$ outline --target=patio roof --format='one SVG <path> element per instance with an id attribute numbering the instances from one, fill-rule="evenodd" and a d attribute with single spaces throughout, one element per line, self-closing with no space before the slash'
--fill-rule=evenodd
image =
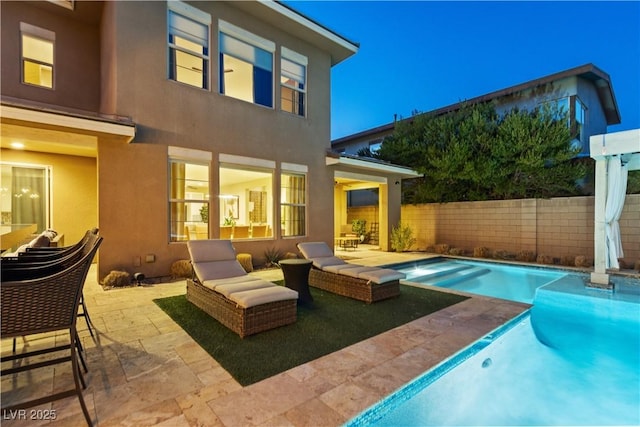
<path id="1" fill-rule="evenodd" d="M 1 144 L 2 148 L 11 148 L 13 142 L 22 142 L 25 150 L 93 157 L 97 156 L 97 136 L 113 137 L 126 142 L 131 142 L 135 135 L 136 129 L 135 125 L 129 118 L 99 115 L 91 112 L 72 110 L 64 110 L 44 104 L 19 102 L 3 96 L 0 108 L 0 115 L 2 126 L 2 135 Z"/>
<path id="2" fill-rule="evenodd" d="M 381 174 L 398 176 L 400 179 L 415 178 L 423 175 L 410 168 L 393 164 L 370 158 L 328 151 L 326 157 L 326 166 L 345 166 L 368 172 Z"/>

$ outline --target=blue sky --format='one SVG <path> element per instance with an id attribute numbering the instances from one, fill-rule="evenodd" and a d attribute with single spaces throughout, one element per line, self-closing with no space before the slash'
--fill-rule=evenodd
<path id="1" fill-rule="evenodd" d="M 332 139 L 344 136 L 392 122 L 396 113 L 400 117 L 409 117 L 413 111 L 428 111 L 591 62 L 610 75 L 622 120 L 621 124 L 608 127 L 609 132 L 640 128 L 640 2 L 550 1 L 525 2 L 453 1 L 285 1 L 288 5 L 352 41 L 361 44 L 357 54 L 332 69 Z"/>

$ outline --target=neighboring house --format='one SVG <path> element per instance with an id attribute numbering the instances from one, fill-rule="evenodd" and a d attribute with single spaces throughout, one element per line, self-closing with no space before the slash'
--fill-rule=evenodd
<path id="1" fill-rule="evenodd" d="M 355 54 L 359 46 L 277 1 L 149 1 L 72 1 L 42 2 L 1 1 L 1 24 L 2 224 L 37 223 L 39 231 L 49 226 L 64 234 L 65 246 L 79 240 L 86 229 L 97 226 L 105 239 L 99 252 L 98 273 L 100 279 L 112 270 L 139 271 L 150 277 L 167 275 L 173 261 L 188 258 L 185 240 L 207 238 L 232 238 L 238 252 L 252 253 L 255 264 L 260 264 L 266 251 L 295 252 L 297 242 L 318 240 L 331 242 L 347 218 L 337 185 L 369 181 L 384 195 L 380 218 L 380 248 L 388 249 L 388 232 L 400 217 L 400 179 L 416 175 L 409 169 L 330 154 L 330 68 Z"/>
<path id="2" fill-rule="evenodd" d="M 576 131 L 577 136 L 573 143 L 582 149 L 578 157 L 589 157 L 589 136 L 607 133 L 607 126 L 621 123 L 621 119 L 611 82 L 609 75 L 592 64 L 588 64 L 560 72 L 464 101 L 468 105 L 495 101 L 497 113 L 507 112 L 515 107 L 521 109 L 532 110 L 544 104 L 554 102 L 569 114 L 569 126 Z M 332 141 L 332 148 L 338 152 L 355 154 L 364 149 L 377 150 L 385 137 L 393 133 L 396 122 L 387 124 Z M 463 103 L 458 103 L 424 113 L 425 114 L 441 115 L 458 110 Z"/>

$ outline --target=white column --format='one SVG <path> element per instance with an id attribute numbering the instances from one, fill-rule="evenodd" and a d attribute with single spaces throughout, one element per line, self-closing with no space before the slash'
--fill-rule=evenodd
<path id="1" fill-rule="evenodd" d="M 603 156 L 596 159 L 595 172 L 595 194 L 594 217 L 595 222 L 594 227 L 594 271 L 591 275 L 591 282 L 595 284 L 605 285 L 609 285 L 609 276 L 606 272 L 606 256 L 607 258 L 606 241 L 605 214 L 608 182 L 607 184 L 607 158 Z"/>

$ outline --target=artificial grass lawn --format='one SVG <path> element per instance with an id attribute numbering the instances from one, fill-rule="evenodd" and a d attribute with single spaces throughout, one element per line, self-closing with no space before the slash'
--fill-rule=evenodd
<path id="1" fill-rule="evenodd" d="M 312 305 L 298 305 L 296 323 L 249 336 L 243 339 L 189 302 L 184 295 L 153 300 L 156 304 L 184 329 L 198 344 L 210 354 L 243 386 L 251 384 L 401 325 L 467 299 L 462 296 L 433 290 L 401 285 L 401 296 L 368 305 L 362 302 L 314 288 L 310 288 L 314 301 Z"/>

